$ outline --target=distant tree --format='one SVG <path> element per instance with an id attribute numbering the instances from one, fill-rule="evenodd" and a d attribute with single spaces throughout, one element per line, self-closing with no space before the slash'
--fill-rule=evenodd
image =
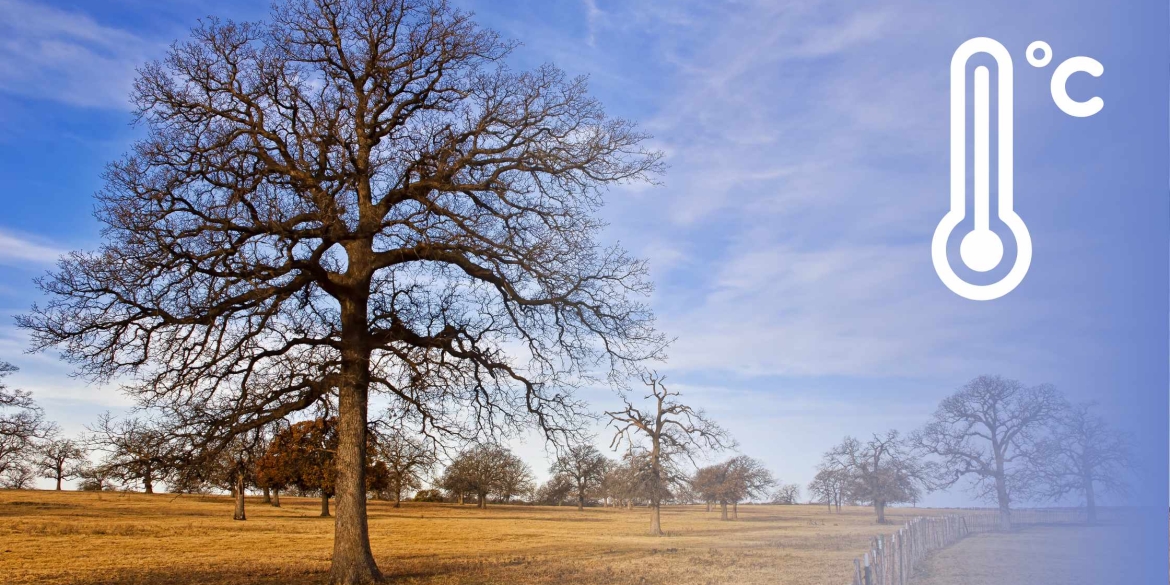
<path id="1" fill-rule="evenodd" d="M 1011 527 L 1010 507 L 1013 493 L 1028 489 L 1024 483 L 1027 459 L 1043 429 L 1051 423 L 1062 407 L 1063 401 L 1059 393 L 1050 385 L 1027 387 L 1017 381 L 995 376 L 980 376 L 970 381 L 951 396 L 944 399 L 934 414 L 930 423 L 913 435 L 913 443 L 922 450 L 939 458 L 945 478 L 941 485 L 949 486 L 966 477 L 971 479 L 976 496 L 998 503 L 1001 525 L 1005 530 Z"/>
<path id="2" fill-rule="evenodd" d="M 108 470 L 100 465 L 88 465 L 81 468 L 78 476 L 80 480 L 78 488 L 82 491 L 110 491 L 116 488 L 110 477 Z"/>
<path id="3" fill-rule="evenodd" d="M 387 469 L 387 489 L 395 501 L 394 507 L 400 507 L 403 493 L 412 490 L 418 490 L 422 485 L 423 479 L 432 471 L 438 460 L 434 449 L 421 440 L 398 427 L 387 433 L 377 435 L 375 441 L 375 453 Z"/>
<path id="4" fill-rule="evenodd" d="M 1084 501 L 1089 524 L 1097 522 L 1097 497 L 1100 493 L 1123 495 L 1129 491 L 1127 479 L 1132 463 L 1132 445 L 1127 435 L 1110 427 L 1102 417 L 1095 413 L 1093 403 L 1079 403 L 1060 410 L 1050 423 L 1047 434 L 1037 442 L 1028 458 L 1028 489 L 1030 495 L 1052 501 L 1059 501 L 1074 493 Z"/>
<path id="5" fill-rule="evenodd" d="M 413 497 L 413 501 L 420 502 L 424 502 L 441 503 L 445 501 L 441 491 L 436 489 L 425 489 L 417 492 Z"/>
<path id="6" fill-rule="evenodd" d="M 51 436 L 37 447 L 38 455 L 35 461 L 38 470 L 42 477 L 55 480 L 55 490 L 62 491 L 62 482 L 79 476 L 81 470 L 88 461 L 86 451 L 82 444 L 77 441 L 57 436 Z"/>
<path id="7" fill-rule="evenodd" d="M 0 478 L 0 486 L 9 489 L 32 489 L 37 476 L 36 468 L 28 461 L 23 460 L 18 462 L 7 470 L 6 474 Z"/>
<path id="8" fill-rule="evenodd" d="M 728 468 L 727 481 L 724 492 L 725 501 L 731 501 L 732 507 L 733 519 L 738 519 L 738 503 L 742 501 L 750 501 L 765 498 L 777 482 L 762 462 L 745 455 L 739 455 L 726 462 Z"/>
<path id="9" fill-rule="evenodd" d="M 774 493 L 771 500 L 773 504 L 788 505 L 793 505 L 798 504 L 801 496 L 801 488 L 799 484 L 792 483 L 780 485 Z"/>
<path id="10" fill-rule="evenodd" d="M 738 502 L 764 497 L 776 483 L 771 474 L 761 462 L 745 455 L 739 455 L 724 462 L 701 469 L 696 472 L 692 485 L 697 481 L 701 496 L 706 500 L 720 503 L 721 520 L 738 519 Z M 731 515 L 728 514 L 728 504 L 731 504 Z"/>
<path id="11" fill-rule="evenodd" d="M 158 422 L 150 419 L 132 418 L 114 420 L 109 413 L 102 413 L 94 426 L 88 427 L 89 433 L 87 443 L 91 448 L 104 454 L 101 464 L 108 478 L 115 480 L 126 486 L 140 484 L 146 494 L 154 493 L 155 483 L 165 480 L 174 469 L 177 453 L 174 437 Z"/>
<path id="12" fill-rule="evenodd" d="M 575 487 L 572 481 L 568 476 L 562 474 L 552 475 L 552 477 L 538 488 L 534 497 L 537 503 L 545 505 L 560 506 L 566 502 L 574 491 Z"/>
<path id="13" fill-rule="evenodd" d="M 835 504 L 838 513 L 839 512 L 847 483 L 849 479 L 847 470 L 821 465 L 814 479 L 808 486 L 810 496 L 824 502 L 832 513 Z"/>
<path id="14" fill-rule="evenodd" d="M 213 481 L 222 487 L 226 487 L 236 500 L 232 520 L 246 521 L 246 491 L 249 486 L 256 485 L 257 477 L 257 465 L 268 447 L 263 440 L 262 429 L 258 428 L 249 433 L 237 436 L 220 451 L 214 463 Z"/>
<path id="15" fill-rule="evenodd" d="M 504 458 L 495 494 L 505 503 L 509 503 L 514 497 L 529 497 L 535 489 L 535 482 L 533 474 L 529 466 L 520 458 L 508 451 Z"/>
<path id="16" fill-rule="evenodd" d="M 717 464 L 698 468 L 690 480 L 691 489 L 701 501 L 705 503 L 707 512 L 711 511 L 712 505 L 719 501 L 725 470 L 721 464 Z"/>
<path id="17" fill-rule="evenodd" d="M 550 472 L 555 475 L 562 475 L 571 483 L 576 494 L 578 510 L 583 510 L 586 502 L 587 495 L 597 489 L 601 484 L 609 467 L 610 463 L 606 457 L 592 445 L 581 443 L 570 447 L 567 451 L 559 455 L 551 467 Z"/>
<path id="18" fill-rule="evenodd" d="M 635 452 L 626 454 L 621 460 L 610 465 L 603 477 L 598 490 L 607 503 L 615 507 L 627 507 L 632 508 L 635 501 L 639 499 L 645 499 L 647 495 L 646 486 L 646 457 Z"/>
<path id="19" fill-rule="evenodd" d="M 305 492 L 315 492 L 321 497 L 321 517 L 330 517 L 329 500 L 335 493 L 335 481 L 337 469 L 334 460 L 337 442 L 335 429 L 336 421 L 326 416 L 294 423 L 275 433 L 265 452 L 258 460 L 257 474 L 271 487 L 293 486 Z"/>
<path id="20" fill-rule="evenodd" d="M 516 495 L 530 490 L 532 486 L 531 472 L 523 461 L 506 449 L 498 445 L 489 444 L 475 446 L 460 453 L 445 470 L 440 480 L 440 486 L 447 491 L 462 504 L 467 493 L 477 495 L 477 505 L 481 508 L 486 507 L 489 496 L 495 495 L 506 502 Z"/>
<path id="21" fill-rule="evenodd" d="M 846 478 L 844 489 L 849 495 L 849 499 L 873 505 L 879 523 L 886 523 L 885 510 L 888 505 L 916 501 L 924 490 L 932 487 L 932 470 L 929 465 L 920 460 L 897 431 L 892 430 L 883 435 L 874 434 L 872 438 L 864 443 L 852 437 L 846 437 L 841 444 L 832 449 L 824 455 L 823 467 L 843 471 Z"/>
<path id="22" fill-rule="evenodd" d="M 34 402 L 29 392 L 23 390 L 10 388 L 3 382 L 6 377 L 18 371 L 16 367 L 6 362 L 0 362 L 0 484 L 23 487 L 30 485 L 36 474 L 31 461 L 36 451 L 37 441 L 50 435 L 55 429 L 54 425 L 45 421 L 43 412 Z"/>
<path id="23" fill-rule="evenodd" d="M 728 434 L 704 413 L 679 401 L 680 392 L 670 392 L 663 383 L 665 377 L 652 374 L 643 377 L 643 383 L 651 389 L 645 399 L 651 402 L 650 410 L 644 412 L 623 394 L 624 409 L 605 413 L 616 431 L 610 448 L 617 448 L 624 444 L 632 450 L 645 443 L 646 466 L 646 485 L 650 501 L 651 513 L 650 534 L 662 535 L 660 515 L 662 498 L 671 485 L 688 479 L 682 468 L 683 461 L 693 462 L 695 456 L 704 450 L 718 450 L 731 446 L 732 442 Z"/>

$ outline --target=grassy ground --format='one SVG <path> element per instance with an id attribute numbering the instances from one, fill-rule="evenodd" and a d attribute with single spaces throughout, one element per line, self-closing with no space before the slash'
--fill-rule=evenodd
<path id="1" fill-rule="evenodd" d="M 1128 550 L 1120 544 L 1125 540 L 1122 526 L 1040 526 L 1009 533 L 990 533 L 971 536 L 948 548 L 931 555 L 913 581 L 911 585 L 1085 585 L 1130 584 L 1138 582 L 1126 575 L 1138 561 L 1135 550 Z"/>
<path id="2" fill-rule="evenodd" d="M 668 537 L 647 537 L 648 511 L 507 506 L 479 510 L 469 506 L 412 503 L 396 510 L 387 502 L 370 503 L 371 544 L 378 563 L 394 584 L 429 584 L 697 584 L 841 585 L 849 580 L 853 558 L 864 551 L 871 535 L 892 531 L 894 526 L 875 526 L 871 509 L 850 508 L 837 515 L 815 506 L 740 506 L 740 521 L 723 522 L 700 506 L 665 508 L 662 522 Z M 282 497 L 283 508 L 273 508 L 249 497 L 247 522 L 231 521 L 232 502 L 225 497 L 31 491 L 0 491 L 0 574 L 6 584 L 44 583 L 71 584 L 318 584 L 326 581 L 332 542 L 332 519 L 318 517 L 319 500 Z M 939 511 L 895 510 L 888 512 L 895 527 L 908 517 Z"/>

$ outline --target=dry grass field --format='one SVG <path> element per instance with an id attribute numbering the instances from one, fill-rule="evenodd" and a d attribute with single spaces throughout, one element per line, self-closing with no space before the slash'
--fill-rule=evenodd
<path id="1" fill-rule="evenodd" d="M 1117 544 L 1125 541 L 1121 526 L 1048 526 L 1032 527 L 1009 533 L 989 533 L 974 535 L 946 549 L 934 553 L 925 563 L 911 585 L 1039 585 L 1050 584 L 1073 585 L 1097 585 L 1140 582 L 1127 576 L 1129 568 L 1140 562 L 1140 553 Z"/>
<path id="2" fill-rule="evenodd" d="M 871 535 L 890 531 L 908 517 L 942 511 L 896 509 L 888 513 L 895 525 L 877 526 L 869 509 L 853 507 L 837 515 L 817 506 L 740 506 L 740 521 L 720 522 L 717 511 L 707 514 L 702 506 L 665 508 L 662 522 L 668 537 L 645 537 L 649 513 L 644 509 L 631 510 L 501 506 L 480 510 L 470 506 L 409 503 L 399 510 L 384 502 L 370 503 L 371 542 L 376 559 L 392 583 L 437 585 L 472 584 L 695 584 L 841 585 L 849 580 L 852 559 L 864 551 Z M 27 584 L 316 584 L 325 582 L 332 543 L 332 519 L 318 517 L 319 500 L 284 497 L 279 509 L 249 499 L 247 522 L 231 521 L 232 502 L 224 497 L 33 491 L 0 491 L 0 572 L 6 585 Z"/>

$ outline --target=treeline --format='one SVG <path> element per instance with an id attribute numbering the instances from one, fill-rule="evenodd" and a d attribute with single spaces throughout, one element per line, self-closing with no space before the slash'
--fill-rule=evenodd
<path id="1" fill-rule="evenodd" d="M 928 423 L 906 436 L 893 429 L 864 441 L 850 436 L 826 452 L 808 489 L 813 498 L 838 512 L 842 503 L 873 505 L 878 521 L 884 522 L 887 505 L 915 503 L 931 491 L 946 490 L 964 481 L 974 496 L 999 507 L 1001 527 L 1011 528 L 1011 506 L 1021 502 L 1063 502 L 1074 498 L 1085 506 L 1089 522 L 1096 522 L 1098 498 L 1103 494 L 1124 495 L 1128 489 L 1127 479 L 1132 465 L 1132 449 L 1128 435 L 1109 426 L 1092 403 L 1070 403 L 1052 385 L 1026 386 L 1018 381 L 996 376 L 979 376 L 942 401 Z"/>
<path id="2" fill-rule="evenodd" d="M 607 413 L 615 432 L 611 446 L 625 448 L 621 458 L 611 458 L 586 441 L 559 448 L 547 481 L 539 485 L 530 466 L 500 444 L 471 442 L 452 450 L 433 437 L 381 422 L 368 427 L 364 476 L 368 497 L 401 503 L 405 499 L 486 506 L 493 503 L 651 508 L 653 533 L 661 533 L 658 509 L 665 503 L 719 506 L 721 520 L 737 519 L 739 502 L 799 503 L 801 486 L 778 482 L 761 461 L 739 454 L 712 465 L 693 467 L 694 458 L 736 446 L 727 433 L 704 414 L 681 403 L 657 375 L 643 380 L 650 391 L 643 406 L 625 397 L 625 409 Z M 1110 427 L 1090 403 L 1071 404 L 1049 384 L 1032 387 L 997 376 L 980 376 L 945 398 L 927 424 L 905 436 L 895 429 L 863 440 L 848 436 L 826 452 L 808 489 L 809 498 L 838 513 L 842 505 L 872 505 L 878 522 L 885 522 L 886 506 L 917 503 L 927 494 L 965 482 L 976 496 L 999 507 L 1002 526 L 1011 527 L 1011 505 L 1021 502 L 1059 502 L 1076 499 L 1085 505 L 1089 522 L 1095 521 L 1100 495 L 1125 495 L 1132 456 L 1128 436 Z M 151 494 L 161 482 L 173 493 L 230 492 L 236 499 L 234 518 L 246 519 L 244 494 L 258 491 L 265 503 L 280 507 L 280 494 L 320 497 L 322 516 L 330 516 L 330 500 L 336 495 L 338 424 L 330 401 L 321 401 L 316 417 L 298 421 L 280 420 L 237 436 L 221 448 L 209 451 L 156 419 L 102 415 L 80 438 L 65 438 L 25 391 L 9 388 L 1 382 L 17 368 L 0 362 L 0 486 L 29 489 L 37 478 L 49 478 L 60 491 L 63 482 L 77 478 L 81 490 L 139 489 Z"/>
<path id="3" fill-rule="evenodd" d="M 720 505 L 722 520 L 736 520 L 738 504 L 747 501 L 796 504 L 800 496 L 799 485 L 779 483 L 760 461 L 741 454 L 695 470 L 692 461 L 736 446 L 728 433 L 700 411 L 681 403 L 679 393 L 668 390 L 660 376 L 650 375 L 643 380 L 649 391 L 644 404 L 623 395 L 625 409 L 608 413 L 614 432 L 611 447 L 622 450 L 622 457 L 612 458 L 585 440 L 561 446 L 549 469 L 550 479 L 539 485 L 530 466 L 508 449 L 494 442 L 466 442 L 458 449 L 432 435 L 406 429 L 405 423 L 378 419 L 366 429 L 364 477 L 367 497 L 394 501 L 398 507 L 404 499 L 486 506 L 491 503 L 649 508 L 652 512 L 652 532 L 661 533 L 658 509 L 664 503 Z M 27 393 L 2 386 L 4 447 L 0 470 L 6 488 L 29 488 L 37 477 L 51 477 L 59 490 L 64 480 L 79 479 L 79 490 L 140 490 L 151 494 L 163 483 L 171 493 L 200 494 L 228 492 L 235 498 L 234 519 L 246 520 L 245 494 L 260 493 L 264 503 L 279 507 L 281 494 L 320 498 L 322 516 L 330 516 L 330 501 L 336 497 L 338 426 L 333 400 L 320 400 L 314 417 L 294 421 L 281 419 L 239 435 L 213 449 L 157 417 L 133 416 L 116 419 L 105 413 L 78 439 L 63 438 Z M 15 371 L 14 366 L 0 366 L 3 376 Z"/>

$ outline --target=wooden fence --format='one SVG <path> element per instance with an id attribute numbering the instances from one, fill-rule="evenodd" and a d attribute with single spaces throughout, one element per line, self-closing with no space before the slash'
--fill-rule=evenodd
<path id="1" fill-rule="evenodd" d="M 880 535 L 872 540 L 870 550 L 860 558 L 854 559 L 854 575 L 849 585 L 907 585 L 921 562 L 932 552 L 946 547 L 971 534 L 1001 530 L 999 512 L 980 511 L 976 512 L 930 517 L 919 517 L 909 522 L 892 535 Z M 1085 522 L 1087 518 L 1083 509 L 1067 508 L 1066 509 L 1023 509 L 1011 511 L 1012 527 L 1049 524 L 1077 524 Z"/>

